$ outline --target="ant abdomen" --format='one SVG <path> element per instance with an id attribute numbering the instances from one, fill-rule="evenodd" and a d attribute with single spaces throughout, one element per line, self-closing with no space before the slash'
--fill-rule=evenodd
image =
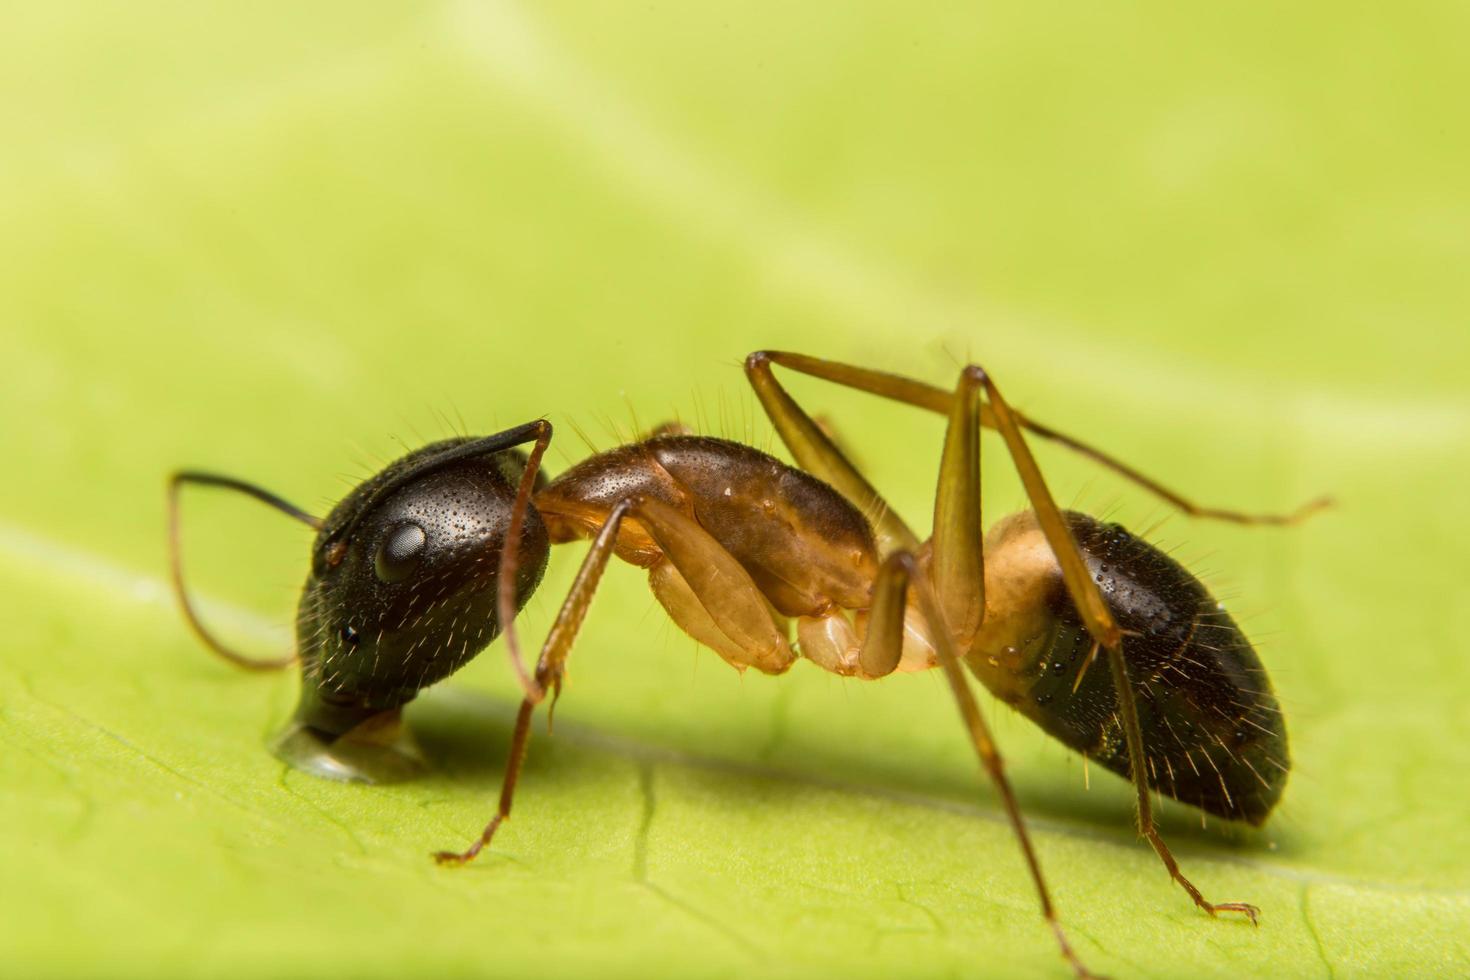
<path id="1" fill-rule="evenodd" d="M 1281 711 L 1258 655 L 1232 618 L 1193 575 L 1166 554 L 1122 528 L 1074 511 L 1065 516 L 1090 572 L 1124 634 L 1123 646 L 1141 725 L 1149 784 L 1160 792 L 1214 815 L 1261 824 L 1281 797 L 1289 769 L 1288 745 Z M 1000 521 L 987 537 L 987 624 L 968 662 L 986 684 L 1062 742 L 1121 775 L 1129 776 L 1130 764 L 1114 679 L 1105 657 L 1092 658 L 1094 643 L 1067 592 L 1059 570 L 1031 511 Z"/>
<path id="2" fill-rule="evenodd" d="M 298 606 L 297 637 L 303 691 L 294 721 L 278 743 L 277 752 L 295 765 L 338 778 L 386 781 L 400 776 L 401 755 L 413 755 L 397 725 L 398 711 L 422 690 L 461 668 L 500 633 L 496 588 L 498 567 L 526 458 L 516 450 L 434 466 L 436 459 L 472 440 L 452 438 L 409 453 L 354 489 L 327 517 L 316 539 L 313 564 Z M 518 609 L 534 591 L 545 569 L 549 551 L 547 530 L 533 507 L 526 514 L 518 548 L 515 600 Z"/>

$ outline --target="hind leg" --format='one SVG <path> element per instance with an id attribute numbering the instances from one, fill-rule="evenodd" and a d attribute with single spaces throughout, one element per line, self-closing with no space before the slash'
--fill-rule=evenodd
<path id="1" fill-rule="evenodd" d="M 1123 650 L 1123 635 L 1090 573 L 1021 432 L 1024 427 L 1060 441 L 1100 461 L 1191 513 L 1246 523 L 1288 523 L 1321 505 L 1313 504 L 1291 517 L 1246 515 L 1194 506 L 1092 448 L 1028 422 L 1010 407 L 987 372 L 975 364 L 963 368 L 958 386 L 953 393 L 899 376 L 796 354 L 756 351 L 746 360 L 746 371 L 776 428 L 803 466 L 807 455 L 821 460 L 809 418 L 774 378 L 770 366 L 776 362 L 791 369 L 883 397 L 950 415 L 951 421 L 946 441 L 946 457 L 960 461 L 973 452 L 978 465 L 978 449 L 973 437 L 976 423 L 999 431 L 1047 540 L 1060 565 L 1067 592 L 1100 650 L 1105 650 L 1113 673 L 1136 792 L 1139 833 L 1149 841 L 1171 876 L 1199 907 L 1213 916 L 1222 911 L 1238 912 L 1256 922 L 1257 907 L 1241 902 L 1211 903 L 1183 873 L 1155 826 L 1146 771 L 1146 762 L 1134 688 Z M 950 539 L 957 542 L 972 519 L 978 537 L 978 488 L 951 466 L 942 470 L 935 526 L 935 592 L 945 614 L 964 608 L 966 588 L 948 586 L 945 573 L 947 561 L 940 553 L 945 525 L 951 525 Z M 955 549 L 943 549 L 953 554 L 959 574 L 952 573 L 954 582 L 974 583 L 973 571 L 966 569 L 966 556 Z"/>
<path id="2" fill-rule="evenodd" d="M 952 410 L 953 392 L 921 381 L 853 365 L 783 351 L 758 351 L 748 356 L 744 367 L 754 390 L 781 437 L 804 468 L 827 479 L 814 465 L 820 463 L 819 457 L 828 453 L 810 430 L 811 420 L 774 376 L 771 365 L 778 364 L 790 370 L 947 416 Z M 1330 497 L 1319 497 L 1286 514 L 1256 514 L 1199 504 L 1098 448 L 1031 419 L 1014 410 L 1010 413 L 1018 426 L 1038 436 L 1057 443 L 1113 471 L 1190 516 L 1243 524 L 1292 525 L 1333 503 Z M 997 430 L 997 418 L 989 405 L 980 405 L 980 425 Z M 844 486 L 830 479 L 841 490 Z"/>

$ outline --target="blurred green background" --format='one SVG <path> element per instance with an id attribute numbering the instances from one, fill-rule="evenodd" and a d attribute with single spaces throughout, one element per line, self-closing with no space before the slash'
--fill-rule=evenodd
<path id="1" fill-rule="evenodd" d="M 1261 905 L 1261 928 L 1201 917 L 1132 833 L 1129 793 L 986 698 L 1064 921 L 1089 965 L 1120 976 L 1439 975 L 1470 972 L 1470 643 L 1465 640 L 1470 323 L 1470 7 L 1460 3 L 1187 5 L 522 3 L 10 4 L 0 34 L 0 801 L 0 972 L 17 976 L 575 975 L 1064 976 L 995 796 L 978 774 L 937 676 L 846 683 L 801 663 L 782 680 L 738 675 L 669 629 L 635 571 L 613 569 L 578 647 L 555 738 L 537 735 L 513 820 L 485 860 L 458 873 L 433 867 L 429 851 L 465 845 L 493 808 L 515 694 L 498 646 L 409 712 L 440 768 L 424 782 L 387 789 L 335 785 L 283 770 L 264 747 L 294 705 L 295 678 L 245 676 L 210 658 L 183 628 L 163 583 L 163 474 L 183 464 L 248 476 L 318 511 L 407 445 L 546 415 L 561 427 L 553 470 L 617 439 L 667 418 L 770 445 L 737 364 L 758 346 L 803 350 L 948 382 L 968 356 L 985 362 L 1016 404 L 1209 504 L 1278 510 L 1330 491 L 1342 506 L 1296 530 L 1242 529 L 1173 517 L 1154 535 L 1206 576 L 1257 640 L 1285 705 L 1297 764 L 1283 807 L 1263 832 L 1243 832 L 1166 807 L 1168 838 L 1207 895 Z M 191 569 L 236 637 L 271 650 L 305 569 L 306 534 L 250 502 L 197 494 L 188 500 Z M 939 419 L 797 381 L 798 396 L 831 415 L 879 486 L 922 526 L 939 457 Z M 1168 512 L 1141 492 L 1056 449 L 1040 453 L 1060 500 L 1146 528 Z M 583 549 L 561 552 L 524 625 L 539 638 Z M 998 444 L 987 443 L 987 516 L 1023 503 Z"/>

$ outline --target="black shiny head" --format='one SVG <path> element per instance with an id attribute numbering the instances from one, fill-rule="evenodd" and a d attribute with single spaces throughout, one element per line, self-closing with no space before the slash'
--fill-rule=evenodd
<path id="1" fill-rule="evenodd" d="M 412 451 L 354 489 L 327 517 L 314 544 L 311 573 L 304 587 L 297 614 L 297 644 L 302 667 L 302 695 L 295 722 L 329 738 L 344 734 L 368 719 L 408 703 L 423 689 L 461 668 L 501 632 L 496 600 L 499 565 L 527 458 L 518 450 L 485 446 L 485 440 L 450 439 Z M 535 507 L 529 507 L 520 537 L 514 601 L 518 610 L 538 586 L 550 552 L 547 531 Z"/>

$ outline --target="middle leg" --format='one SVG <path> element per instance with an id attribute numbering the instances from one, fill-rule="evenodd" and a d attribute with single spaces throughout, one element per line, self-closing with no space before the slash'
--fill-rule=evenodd
<path id="1" fill-rule="evenodd" d="M 911 552 L 899 551 L 886 558 L 874 587 L 874 606 L 862 644 L 861 661 L 868 676 L 882 676 L 896 667 L 902 654 L 906 608 L 914 608 L 932 636 L 938 659 L 961 715 L 969 739 L 981 765 L 998 792 L 1009 823 L 1021 849 L 1040 902 L 1042 915 L 1053 933 L 1062 954 L 1079 978 L 1095 977 L 1075 953 L 1061 925 L 1015 795 L 1004 770 L 1003 761 L 966 676 L 939 599 L 925 576 L 921 563 Z M 904 596 L 911 591 L 917 601 L 914 607 L 908 607 Z"/>
<path id="2" fill-rule="evenodd" d="M 923 557 L 902 548 L 888 555 L 875 579 L 854 672 L 860 677 L 877 678 L 896 670 L 904 656 L 905 636 L 917 618 L 951 689 L 972 745 L 983 768 L 997 789 L 1036 889 L 1043 916 L 1053 932 L 1062 954 L 1079 977 L 1093 976 L 1072 949 L 1059 920 L 999 752 L 970 686 L 960 659 L 983 622 L 984 602 L 979 442 L 982 377 L 978 372 L 963 372 L 950 403 L 949 418 L 936 493 L 932 538 Z"/>

